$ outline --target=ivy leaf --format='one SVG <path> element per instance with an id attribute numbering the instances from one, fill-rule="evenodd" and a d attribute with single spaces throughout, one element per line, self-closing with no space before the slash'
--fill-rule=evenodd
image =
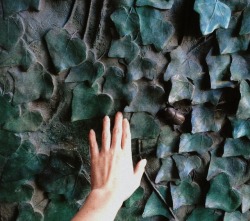
<path id="1" fill-rule="evenodd" d="M 35 212 L 33 206 L 29 203 L 21 203 L 20 205 L 19 203 L 18 212 L 19 210 L 18 216 L 16 220 L 17 221 L 41 221 L 43 217 L 42 216 L 39 212 Z"/>
<path id="2" fill-rule="evenodd" d="M 228 6 L 229 6 L 233 13 L 234 12 L 240 11 L 244 10 L 244 7 L 245 9 L 248 3 L 248 0 L 239 0 L 241 1 L 237 0 L 222 0 L 220 1 L 224 3 Z"/>
<path id="3" fill-rule="evenodd" d="M 173 5 L 174 1 L 175 0 L 155 0 L 157 1 L 153 0 L 136 0 L 136 6 L 150 6 L 160 9 L 171 9 Z"/>
<path id="4" fill-rule="evenodd" d="M 68 199 L 82 199 L 86 197 L 89 193 L 90 189 L 89 183 L 86 178 L 82 170 L 82 161 L 79 154 L 75 151 L 71 150 L 72 151 L 66 150 L 59 150 L 51 153 L 48 165 L 46 167 L 38 176 L 38 182 L 44 191 L 50 193 L 64 195 Z"/>
<path id="5" fill-rule="evenodd" d="M 195 208 L 189 216 L 188 215 L 187 221 L 198 221 L 202 220 L 211 221 L 220 221 L 221 219 L 221 215 L 216 213 L 216 211 L 212 209 L 206 208 Z"/>
<path id="6" fill-rule="evenodd" d="M 198 106 L 193 106 L 192 117 L 191 121 L 192 125 L 192 133 L 197 133 L 202 132 L 213 131 L 217 132 L 221 129 L 225 118 L 225 114 L 220 111 L 216 110 L 214 110 L 203 105 L 196 105 Z"/>
<path id="7" fill-rule="evenodd" d="M 7 162 L 4 167 L 3 170 L 1 177 L 1 181 L 4 182 L 11 182 L 20 180 L 24 179 L 28 179 L 41 172 L 46 162 L 47 158 L 45 155 L 39 154 L 36 153 L 35 148 L 29 141 L 24 141 L 14 154 L 11 155 L 7 161 Z"/>
<path id="8" fill-rule="evenodd" d="M 180 138 L 179 153 L 186 152 L 194 152 L 194 151 L 201 154 L 208 151 L 212 148 L 213 144 L 213 140 L 208 134 L 202 133 L 198 133 L 194 134 L 182 134 Z"/>
<path id="9" fill-rule="evenodd" d="M 125 108 L 124 111 L 127 112 L 147 112 L 153 114 L 151 115 L 155 115 L 160 109 L 165 100 L 165 93 L 164 89 L 160 85 L 142 82 L 138 84 L 138 93 L 130 104 L 130 105 Z"/>
<path id="10" fill-rule="evenodd" d="M 123 71 L 119 68 L 114 66 L 107 69 L 105 77 L 105 82 L 103 88 L 103 92 L 111 95 L 114 100 L 118 100 L 118 99 L 126 101 L 126 102 L 128 106 L 136 95 L 138 90 L 138 89 L 136 84 L 132 82 L 133 83 L 129 83 L 125 82 L 125 77 Z"/>
<path id="11" fill-rule="evenodd" d="M 105 67 L 104 69 L 104 65 L 101 62 L 97 61 L 95 61 L 93 53 L 89 53 L 88 59 L 79 65 L 71 68 L 70 72 L 66 79 L 65 78 L 65 82 L 77 82 L 88 81 L 90 85 L 93 85 L 97 79 L 101 77 L 104 73 Z"/>
<path id="12" fill-rule="evenodd" d="M 230 120 L 233 127 L 233 132 L 232 130 L 233 136 L 234 139 L 239 138 L 244 136 L 248 136 L 246 137 L 250 138 L 250 119 L 245 119 L 247 120 L 242 119 L 232 118 Z"/>
<path id="13" fill-rule="evenodd" d="M 250 156 L 250 141 L 248 139 L 240 138 L 237 139 L 227 138 L 224 146 L 224 150 L 223 157 L 238 156 L 246 156 L 246 157 Z"/>
<path id="14" fill-rule="evenodd" d="M 238 188 L 238 190 L 242 199 L 242 211 L 243 213 L 247 212 L 250 208 L 250 185 L 244 184 Z"/>
<path id="15" fill-rule="evenodd" d="M 240 16 L 239 15 L 235 15 L 231 17 L 230 23 L 228 29 L 224 30 L 225 29 L 220 29 L 216 31 L 216 34 L 219 45 L 220 52 L 221 54 L 225 54 L 234 53 L 240 51 L 246 51 L 248 47 L 250 39 L 250 37 L 247 35 L 237 35 L 237 30 L 238 24 L 240 20 Z"/>
<path id="16" fill-rule="evenodd" d="M 171 193 L 173 202 L 173 209 L 175 210 L 181 207 L 182 206 L 199 204 L 201 195 L 201 190 L 198 184 L 194 182 L 187 181 L 183 180 L 185 181 L 181 181 L 179 185 L 176 186 L 172 184 L 170 184 L 171 189 Z"/>
<path id="17" fill-rule="evenodd" d="M 6 19 L 0 19 L 1 34 L 0 37 L 0 47 L 4 49 L 9 51 L 10 50 L 14 47 L 15 47 L 20 38 L 24 33 L 24 29 L 23 24 L 21 20 L 13 17 Z"/>
<path id="18" fill-rule="evenodd" d="M 94 87 L 89 87 L 89 86 L 83 83 L 80 84 L 74 88 L 73 92 L 72 109 L 72 113 L 71 120 L 72 122 L 80 120 L 89 119 L 97 117 L 101 117 L 108 114 L 109 113 L 111 109 L 113 104 L 113 100 L 109 95 L 105 94 L 98 94 L 97 91 L 97 85 L 92 86 Z"/>
<path id="19" fill-rule="evenodd" d="M 25 103 L 36 100 L 40 98 L 44 99 L 48 99 L 51 97 L 53 90 L 53 84 L 51 75 L 45 71 L 41 64 L 37 63 L 36 64 L 30 67 L 27 72 L 11 72 L 11 75 L 14 79 L 15 85 L 14 96 L 13 100 L 14 104 L 18 104 Z"/>
<path id="20" fill-rule="evenodd" d="M 138 187 L 134 193 L 124 202 L 125 206 L 128 208 L 132 207 L 133 205 L 143 197 L 144 193 L 144 189 L 142 187 Z"/>
<path id="21" fill-rule="evenodd" d="M 131 36 L 126 36 L 122 38 L 117 40 L 113 40 L 111 44 L 110 51 L 109 49 L 108 57 L 115 58 L 124 58 L 125 62 L 128 64 L 131 62 L 139 55 L 140 49 L 136 42 L 132 41 Z"/>
<path id="22" fill-rule="evenodd" d="M 82 40 L 78 38 L 72 38 L 68 32 L 66 30 L 62 29 L 52 29 L 46 34 L 45 38 L 49 52 L 57 72 L 60 72 L 74 66 L 78 65 L 86 59 L 86 46 Z"/>
<path id="23" fill-rule="evenodd" d="M 152 139 L 158 136 L 160 132 L 160 127 L 158 123 L 156 122 L 152 116 L 146 113 L 142 112 L 138 112 L 133 114 L 130 121 L 131 133 L 131 138 L 133 139 L 137 138 L 138 139 Z"/>
<path id="24" fill-rule="evenodd" d="M 135 33 L 139 31 L 139 19 L 137 14 L 134 8 L 121 7 L 121 8 L 116 9 L 111 15 L 111 19 L 115 25 L 116 29 L 121 37 L 123 37 L 126 35 L 134 34 Z"/>
<path id="25" fill-rule="evenodd" d="M 210 187 L 208 192 L 206 196 L 206 204 L 205 202 L 206 207 L 210 208 L 214 208 L 223 210 L 227 212 L 232 212 L 234 211 L 240 206 L 241 202 L 240 196 L 238 192 L 231 188 L 231 187 L 228 176 L 226 174 L 222 173 L 213 178 L 210 182 Z"/>
<path id="26" fill-rule="evenodd" d="M 244 119 L 248 119 L 250 115 L 250 102 L 249 98 L 250 94 L 250 89 L 249 84 L 245 81 L 241 81 L 240 86 L 241 99 L 240 99 L 236 115 L 239 118 Z"/>
<path id="27" fill-rule="evenodd" d="M 243 17 L 240 31 L 240 35 L 243 35 L 250 34 L 250 24 L 249 26 L 250 22 L 250 6 L 249 6 L 244 10 Z"/>
<path id="28" fill-rule="evenodd" d="M 220 27 L 224 28 L 228 28 L 231 16 L 231 9 L 225 4 L 218 0 L 196 0 L 194 5 L 194 9 L 200 16 L 200 28 L 203 35 L 207 35 L 211 33 L 216 29 Z"/>
<path id="29" fill-rule="evenodd" d="M 213 89 L 229 87 L 233 87 L 234 85 L 234 83 L 229 81 L 230 78 L 229 73 L 229 69 L 231 61 L 230 56 L 228 55 L 226 55 L 212 56 L 212 52 L 210 51 L 206 58 L 207 66 L 208 64 L 210 78 L 211 84 L 211 88 Z"/>
<path id="30" fill-rule="evenodd" d="M 137 221 L 141 220 L 141 210 L 137 207 L 131 207 L 129 208 L 124 207 L 120 208 L 115 218 L 115 221 Z"/>
<path id="31" fill-rule="evenodd" d="M 171 79 L 172 85 L 168 100 L 169 100 L 169 103 L 172 104 L 178 101 L 185 100 L 183 99 L 191 100 L 193 93 L 194 87 L 187 79 L 187 78 L 181 75 L 174 75 Z"/>
<path id="32" fill-rule="evenodd" d="M 143 45 L 146 45 L 153 44 L 158 51 L 162 50 L 168 43 L 172 37 L 174 33 L 174 28 L 171 23 L 165 21 L 162 15 L 158 10 L 150 8 L 144 7 L 138 7 L 136 10 L 139 16 L 140 30 Z"/>
<path id="33" fill-rule="evenodd" d="M 168 156 L 177 151 L 179 139 L 179 135 L 168 126 L 166 125 L 161 127 L 161 132 L 159 138 L 157 142 L 157 152 L 156 154 L 158 158 L 164 158 Z"/>
<path id="34" fill-rule="evenodd" d="M 250 218 L 250 213 L 248 212 L 244 214 L 240 213 L 242 212 L 236 211 L 235 212 L 229 213 L 226 212 L 224 217 L 223 221 L 248 221 Z"/>

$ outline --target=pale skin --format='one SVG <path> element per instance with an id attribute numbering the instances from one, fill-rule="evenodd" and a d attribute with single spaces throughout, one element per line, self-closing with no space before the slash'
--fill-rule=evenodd
<path id="1" fill-rule="evenodd" d="M 138 162 L 134 169 L 133 167 L 131 146 L 131 139 L 130 126 L 128 120 L 123 118 L 122 113 L 118 112 L 115 117 L 115 122 L 111 137 L 110 128 L 110 120 L 108 116 L 105 116 L 103 120 L 102 141 L 102 146 L 99 152 L 94 130 L 90 130 L 89 138 L 91 161 L 91 191 L 83 206 L 71 221 L 113 221 L 122 204 L 140 185 L 141 179 L 145 169 L 146 163 L 145 159 Z"/>

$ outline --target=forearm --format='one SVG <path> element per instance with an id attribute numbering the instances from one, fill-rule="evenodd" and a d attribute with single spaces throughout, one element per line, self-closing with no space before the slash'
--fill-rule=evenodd
<path id="1" fill-rule="evenodd" d="M 105 191 L 99 190 L 93 190 L 89 195 L 84 205 L 72 220 L 73 221 L 104 221 L 102 220 L 109 221 L 113 221 L 118 211 L 122 205 L 123 202 L 119 199 L 115 198 L 114 194 Z"/>

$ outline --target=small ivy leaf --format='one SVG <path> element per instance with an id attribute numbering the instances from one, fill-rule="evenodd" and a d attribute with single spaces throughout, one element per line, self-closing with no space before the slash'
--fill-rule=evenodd
<path id="1" fill-rule="evenodd" d="M 230 184 L 228 176 L 224 173 L 220 173 L 220 174 L 213 178 L 210 182 L 210 187 L 208 192 L 206 196 L 206 201 L 205 203 L 206 207 L 211 208 L 219 209 L 223 210 L 227 212 L 232 212 L 234 211 L 240 206 L 241 202 L 240 196 L 238 192 L 233 189 L 232 188 Z"/>
<path id="2" fill-rule="evenodd" d="M 64 29 L 52 29 L 46 34 L 45 38 L 49 52 L 57 72 L 60 72 L 67 69 L 78 65 L 86 59 L 86 46 L 82 40 L 78 38 L 72 38 L 68 32 Z"/>
<path id="3" fill-rule="evenodd" d="M 192 99 L 193 92 L 194 88 L 193 84 L 191 84 L 186 77 L 177 74 L 172 77 L 171 78 L 172 85 L 168 100 L 170 104 L 172 104 L 178 101 L 185 100 L 185 99 L 190 100 Z"/>
<path id="4" fill-rule="evenodd" d="M 212 52 L 211 49 L 208 55 L 207 54 L 206 60 L 209 70 L 210 79 L 211 83 L 211 88 L 213 89 L 229 87 L 234 87 L 234 83 L 229 81 L 230 80 L 229 71 L 231 60 L 229 55 L 226 55 L 212 56 Z"/>
<path id="5" fill-rule="evenodd" d="M 106 115 L 111 111 L 113 104 L 113 100 L 109 95 L 105 94 L 98 94 L 97 91 L 96 87 L 97 85 L 92 86 L 94 87 L 89 87 L 89 86 L 83 83 L 81 83 L 74 88 L 73 92 L 72 109 L 72 113 L 71 120 L 72 122 L 80 120 L 89 119 L 97 117 L 101 117 Z"/>
<path id="6" fill-rule="evenodd" d="M 231 123 L 231 124 L 233 128 L 232 134 L 233 132 L 233 137 L 234 139 L 239 138 L 244 136 L 248 136 L 246 137 L 250 138 L 250 119 L 245 119 L 247 120 L 242 119 L 232 118 L 230 119 Z"/>
<path id="7" fill-rule="evenodd" d="M 155 8 L 162 9 L 171 9 L 173 5 L 174 1 L 175 0 L 155 0 L 157 1 L 153 0 L 136 0 L 136 6 L 151 6 Z"/>
<path id="8" fill-rule="evenodd" d="M 138 7 L 136 10 L 139 16 L 140 30 L 143 45 L 146 45 L 153 44 L 158 51 L 162 50 L 168 43 L 172 37 L 175 31 L 173 25 L 165 20 L 162 15 L 158 10 L 146 7 Z"/>
<path id="9" fill-rule="evenodd" d="M 250 39 L 250 37 L 247 35 L 236 35 L 238 24 L 240 20 L 240 16 L 239 15 L 235 15 L 231 18 L 229 26 L 227 30 L 222 29 L 218 29 L 216 32 L 216 36 L 219 44 L 220 53 L 222 54 L 226 54 L 233 53 L 240 51 L 246 51 L 248 47 Z"/>
<path id="10" fill-rule="evenodd" d="M 115 58 L 124 58 L 125 62 L 128 64 L 131 62 L 139 55 L 140 49 L 136 42 L 132 41 L 131 36 L 126 36 L 122 38 L 117 40 L 113 40 L 111 44 L 110 51 L 109 49 L 108 57 Z"/>
<path id="11" fill-rule="evenodd" d="M 250 6 L 249 6 L 244 10 L 243 17 L 243 18 L 240 31 L 240 35 L 243 35 L 250 34 Z"/>
<path id="12" fill-rule="evenodd" d="M 222 217 L 221 216 L 220 214 L 217 214 L 215 210 L 207 208 L 201 208 L 197 207 L 199 208 L 195 208 L 189 216 L 188 215 L 187 221 L 198 221 L 202 220 L 211 221 L 220 221 Z"/>
<path id="13" fill-rule="evenodd" d="M 222 0 L 220 1 L 224 3 L 228 6 L 229 6 L 232 11 L 232 12 L 236 12 L 244 10 L 247 6 L 248 2 L 248 0 L 239 0 L 241 1 L 237 0 Z"/>
<path id="14" fill-rule="evenodd" d="M 236 54 L 238 53 L 230 55 L 232 56 L 232 61 L 230 69 L 231 75 L 231 80 L 237 81 L 246 80 L 250 80 L 250 55 L 245 53 Z"/>
<path id="15" fill-rule="evenodd" d="M 172 217 L 171 215 L 166 208 L 166 206 L 162 201 L 156 194 L 157 193 L 153 192 L 152 193 L 146 203 L 142 217 L 145 218 L 155 216 L 163 216 L 167 218 L 171 218 Z M 166 199 L 167 197 L 167 191 L 166 187 L 162 186 L 160 186 L 159 189 L 158 189 L 163 198 Z"/>
<path id="16" fill-rule="evenodd" d="M 35 148 L 29 141 L 24 141 L 14 154 L 11 155 L 7 161 L 3 169 L 3 171 L 1 177 L 1 181 L 4 182 L 11 182 L 20 180 L 25 179 L 29 179 L 33 177 L 37 174 L 41 172 L 48 158 L 44 155 L 36 153 Z"/>
<path id="17" fill-rule="evenodd" d="M 127 112 L 147 112 L 153 114 L 151 115 L 155 115 L 160 109 L 165 100 L 165 93 L 164 89 L 160 85 L 142 82 L 138 84 L 138 92 L 137 94 L 129 106 L 125 107 L 124 111 Z"/>
<path id="18" fill-rule="evenodd" d="M 3 50 L 1 51 L 0 52 L 0 67 L 12 67 L 19 66 L 25 71 L 27 71 L 31 65 L 31 64 L 35 62 L 36 60 L 34 53 L 30 50 L 29 49 L 27 45 L 24 41 L 23 39 L 20 39 L 16 46 L 9 51 L 8 52 Z"/>
<path id="19" fill-rule="evenodd" d="M 200 28 L 203 35 L 207 35 L 211 33 L 216 29 L 221 27 L 227 29 L 229 24 L 231 16 L 231 9 L 225 4 L 218 0 L 196 0 L 194 5 L 194 9 L 200 16 Z"/>
<path id="20" fill-rule="evenodd" d="M 143 77 L 147 78 L 145 79 L 153 80 L 156 76 L 157 72 L 156 69 L 157 63 L 152 60 L 151 59 L 142 57 L 139 55 L 138 57 L 127 66 L 127 73 L 126 75 L 127 81 L 135 81 L 140 79 Z"/>
<path id="21" fill-rule="evenodd" d="M 241 99 L 240 99 L 236 115 L 238 119 L 239 118 L 244 119 L 248 119 L 250 116 L 250 102 L 249 98 L 250 94 L 250 89 L 249 84 L 245 81 L 241 81 L 240 86 Z"/>
<path id="22" fill-rule="evenodd" d="M 21 143 L 21 138 L 13 133 L 7 132 L 9 131 L 1 130 L 0 131 L 0 155 L 4 157 L 8 157 L 13 153 L 14 153 Z"/>
<path id="23" fill-rule="evenodd" d="M 36 100 L 40 98 L 45 99 L 50 99 L 51 96 L 53 91 L 53 84 L 51 75 L 47 72 L 44 69 L 41 64 L 37 63 L 36 63 L 29 68 L 27 72 L 11 72 L 11 76 L 13 77 L 15 84 L 14 96 L 13 100 L 14 104 L 18 104 L 25 103 Z"/>
<path id="24" fill-rule="evenodd" d="M 194 134 L 182 134 L 180 138 L 179 151 L 179 153 L 188 152 L 196 152 L 200 154 L 204 154 L 203 153 L 208 151 L 212 148 L 213 144 L 213 140 L 208 134 L 204 133 L 198 133 Z"/>
<path id="25" fill-rule="evenodd" d="M 172 184 L 170 184 L 171 189 L 171 193 L 173 202 L 173 209 L 175 210 L 181 207 L 181 206 L 194 205 L 198 204 L 200 202 L 201 192 L 200 186 L 197 183 L 183 180 L 185 181 L 181 181 L 179 185 L 176 186 Z"/>
<path id="26" fill-rule="evenodd" d="M 242 199 L 242 207 L 241 205 L 242 213 L 243 213 L 247 212 L 250 208 L 250 185 L 244 184 L 238 188 L 238 190 Z"/>
<path id="27" fill-rule="evenodd" d="M 213 131 L 217 132 L 221 129 L 225 119 L 225 114 L 218 110 L 215 110 L 207 107 L 203 105 L 196 105 L 198 106 L 193 106 L 192 116 L 191 120 L 192 126 L 192 133 L 197 133 L 202 132 Z"/>
<path id="28" fill-rule="evenodd" d="M 136 202 L 143 198 L 144 193 L 144 189 L 142 187 L 138 187 L 134 193 L 124 202 L 125 206 L 125 207 L 129 208 L 133 206 Z"/>
<path id="29" fill-rule="evenodd" d="M 166 125 L 161 127 L 161 132 L 159 138 L 157 142 L 157 152 L 156 154 L 158 158 L 164 158 L 170 155 L 172 155 L 172 153 L 177 152 L 178 149 L 179 137 L 178 133 L 172 130 L 169 126 Z"/>
<path id="30" fill-rule="evenodd" d="M 250 217 L 250 212 L 248 212 L 244 214 L 243 214 L 239 211 L 234 211 L 236 212 L 228 213 L 226 212 L 224 216 L 224 217 L 223 221 L 249 221 Z"/>
<path id="31" fill-rule="evenodd" d="M 202 68 L 200 64 L 195 60 L 189 56 L 188 55 L 180 46 L 179 47 L 170 52 L 171 57 L 171 61 L 168 66 L 165 73 L 164 74 L 164 81 L 166 81 L 170 80 L 173 75 L 174 77 L 177 73 L 180 75 L 184 76 L 193 80 L 197 78 L 202 72 Z"/>
<path id="32" fill-rule="evenodd" d="M 38 182 L 44 191 L 49 193 L 63 195 L 68 199 L 72 200 L 73 199 L 77 200 L 81 199 L 85 199 L 89 193 L 90 187 L 89 183 L 85 177 L 82 170 L 82 161 L 78 152 L 70 150 L 59 150 L 51 153 L 49 162 L 43 171 L 38 176 Z"/>
<path id="33" fill-rule="evenodd" d="M 124 37 L 126 35 L 136 34 L 139 30 L 139 19 L 137 14 L 134 8 L 121 7 L 114 11 L 111 15 L 111 19 L 115 25 L 116 29 L 120 36 L 120 37 Z"/>
<path id="34" fill-rule="evenodd" d="M 224 149 L 223 157 L 239 156 L 243 156 L 247 157 L 250 156 L 250 140 L 249 140 L 245 138 L 231 139 L 233 138 L 227 138 L 225 142 Z"/>
<path id="35" fill-rule="evenodd" d="M 33 206 L 29 203 L 21 203 L 20 205 L 19 203 L 18 212 L 18 216 L 16 220 L 17 221 L 41 221 L 43 217 L 39 212 L 35 212 Z"/>
<path id="36" fill-rule="evenodd" d="M 2 4 L 4 15 L 4 17 L 6 17 L 18 12 L 30 9 L 33 9 L 37 11 L 40 10 L 40 0 L 28 0 L 30 1 L 22 0 L 15 0 L 14 2 L 12 1 L 6 0 L 2 0 Z"/>
<path id="37" fill-rule="evenodd" d="M 158 123 L 156 122 L 152 116 L 146 113 L 142 112 L 138 112 L 133 114 L 130 121 L 131 133 L 131 138 L 133 139 L 137 138 L 138 139 L 151 139 L 155 138 L 159 135 L 160 131 L 160 127 Z"/>
<path id="38" fill-rule="evenodd" d="M 125 82 L 125 76 L 123 72 L 120 68 L 116 67 L 111 67 L 106 71 L 105 78 L 105 82 L 103 88 L 103 92 L 111 95 L 114 100 L 122 100 L 126 101 L 126 103 L 128 106 L 136 95 L 138 91 L 137 85 L 134 83 L 129 83 Z"/>
<path id="39" fill-rule="evenodd" d="M 1 32 L 0 39 L 0 47 L 4 49 L 9 51 L 10 50 L 14 47 L 15 47 L 17 43 L 24 33 L 24 27 L 22 22 L 20 19 L 13 17 L 6 19 L 1 18 L 0 21 Z"/>

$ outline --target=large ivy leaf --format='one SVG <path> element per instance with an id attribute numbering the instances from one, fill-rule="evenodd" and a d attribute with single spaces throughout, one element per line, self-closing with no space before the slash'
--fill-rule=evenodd
<path id="1" fill-rule="evenodd" d="M 77 38 L 72 38 L 68 32 L 64 29 L 52 29 L 46 34 L 45 38 L 49 52 L 57 72 L 60 72 L 69 68 L 77 65 L 84 61 L 86 58 L 86 47 L 84 43 L 81 39 Z"/>
<path id="2" fill-rule="evenodd" d="M 223 124 L 225 118 L 225 114 L 218 110 L 215 110 L 207 107 L 203 105 L 196 105 L 198 106 L 193 106 L 192 117 L 191 121 L 192 125 L 192 133 L 197 133 L 202 132 L 213 131 L 218 132 L 221 128 Z"/>
<path id="3" fill-rule="evenodd" d="M 178 147 L 179 137 L 178 133 L 172 130 L 169 126 L 166 125 L 161 127 L 161 132 L 159 138 L 157 142 L 157 152 L 156 154 L 158 158 L 164 158 L 170 155 L 175 152 L 177 152 Z"/>
<path id="4" fill-rule="evenodd" d="M 115 221 L 140 221 L 142 219 L 141 214 L 142 213 L 140 209 L 137 207 L 129 207 L 131 208 L 122 207 L 118 212 L 115 218 Z"/>
<path id="5" fill-rule="evenodd" d="M 142 187 L 138 187 L 136 190 L 124 203 L 127 208 L 132 207 L 135 203 L 143 198 L 144 193 L 144 189 Z"/>
<path id="6" fill-rule="evenodd" d="M 242 199 L 242 203 L 241 208 L 243 213 L 247 212 L 250 208 L 250 185 L 244 184 L 243 184 L 238 190 L 240 194 Z"/>
<path id="7" fill-rule="evenodd" d="M 103 92 L 111 95 L 114 100 L 118 100 L 117 99 L 126 101 L 126 103 L 128 106 L 136 95 L 138 90 L 138 89 L 136 84 L 132 82 L 133 83 L 128 83 L 125 81 L 125 77 L 123 71 L 119 68 L 114 66 L 107 69 L 105 76 L 105 82 L 103 88 Z"/>
<path id="8" fill-rule="evenodd" d="M 240 86 L 241 99 L 240 99 L 236 115 L 239 118 L 244 119 L 248 119 L 250 116 L 250 102 L 249 98 L 250 94 L 250 87 L 247 81 L 241 81 Z"/>
<path id="9" fill-rule="evenodd" d="M 226 211 L 223 221 L 248 221 L 250 218 L 250 212 L 248 212 L 244 214 L 243 214 L 239 211 L 234 211 L 236 212 L 228 213 Z"/>
<path id="10" fill-rule="evenodd" d="M 224 149 L 223 157 L 238 156 L 243 156 L 247 157 L 250 156 L 250 140 L 242 138 L 235 139 L 229 138 L 227 138 L 225 142 Z"/>
<path id="11" fill-rule="evenodd" d="M 25 179 L 29 179 L 33 177 L 37 174 L 41 172 L 48 158 L 44 155 L 36 153 L 35 148 L 29 141 L 24 141 L 14 154 L 11 155 L 7 161 L 3 169 L 3 171 L 1 177 L 1 181 L 4 182 L 11 182 L 20 180 Z"/>
<path id="12" fill-rule="evenodd" d="M 37 63 L 35 64 L 29 68 L 27 72 L 11 72 L 11 76 L 14 78 L 15 86 L 13 102 L 16 104 L 26 103 L 32 101 L 39 99 L 39 98 L 44 99 L 48 99 L 51 97 L 53 90 L 53 84 L 51 75 L 45 71 L 41 64 Z"/>
<path id="13" fill-rule="evenodd" d="M 125 36 L 126 35 L 134 34 L 139 31 L 139 19 L 137 14 L 134 8 L 121 7 L 114 11 L 111 15 L 111 20 L 114 22 L 116 29 L 121 37 Z"/>
<path id="14" fill-rule="evenodd" d="M 245 119 L 247 120 L 242 119 L 232 118 L 230 120 L 233 128 L 232 135 L 233 133 L 233 138 L 239 138 L 244 136 L 248 136 L 246 137 L 250 138 L 250 119 Z"/>
<path id="15" fill-rule="evenodd" d="M 153 44 L 158 51 L 162 50 L 168 43 L 169 41 L 172 37 L 174 33 L 174 28 L 171 23 L 165 20 L 164 19 L 162 15 L 158 10 L 146 7 L 138 7 L 136 10 L 138 14 L 139 18 L 140 27 L 140 31 L 142 39 L 143 45 L 146 45 Z"/>
<path id="16" fill-rule="evenodd" d="M 234 211 L 240 206 L 241 202 L 240 196 L 238 192 L 231 188 L 231 187 L 228 176 L 226 174 L 222 173 L 213 178 L 210 182 L 210 187 L 208 192 L 206 196 L 206 204 L 205 202 L 206 207 L 210 208 L 214 208 L 223 210 L 227 212 L 232 212 Z"/>
<path id="17" fill-rule="evenodd" d="M 160 132 L 160 128 L 158 123 L 156 122 L 152 116 L 146 113 L 142 112 L 138 112 L 133 114 L 130 121 L 131 133 L 131 138 L 134 139 L 136 138 L 141 139 L 152 139 L 158 136 Z"/>
<path id="18" fill-rule="evenodd" d="M 43 217 L 42 218 L 42 214 L 39 213 L 34 211 L 34 209 L 32 205 L 28 203 L 23 203 L 19 205 L 18 210 L 18 216 L 16 220 L 17 221 L 41 221 Z"/>
<path id="19" fill-rule="evenodd" d="M 89 87 L 89 86 L 83 83 L 80 84 L 74 88 L 73 93 L 72 108 L 72 112 L 71 121 L 75 121 L 94 118 L 97 117 L 101 117 L 108 114 L 109 113 L 111 109 L 113 104 L 113 100 L 109 95 L 105 94 L 98 94 L 97 91 L 97 85 L 92 86 L 94 87 Z"/>
<path id="20" fill-rule="evenodd" d="M 59 150 L 51 153 L 48 165 L 45 168 L 38 176 L 38 182 L 44 191 L 49 193 L 56 194 L 64 195 L 68 199 L 82 199 L 86 197 L 90 190 L 90 186 L 82 170 L 82 161 L 78 152 L 71 150 L 72 151 L 66 150 Z"/>
<path id="21" fill-rule="evenodd" d="M 198 133 L 194 134 L 182 134 L 180 138 L 179 151 L 180 153 L 185 152 L 196 152 L 201 154 L 208 151 L 212 148 L 213 144 L 213 140 L 208 134 L 204 133 Z"/>
<path id="22" fill-rule="evenodd" d="M 229 7 L 225 4 L 218 0 L 196 0 L 194 6 L 194 10 L 200 14 L 200 28 L 203 35 L 206 35 L 211 33 L 216 29 L 220 27 L 227 28 L 229 24 L 231 16 L 231 11 Z"/>
<path id="23" fill-rule="evenodd" d="M 131 62 L 139 55 L 140 49 L 136 42 L 132 40 L 130 35 L 126 36 L 125 36 L 122 38 L 117 40 L 113 40 L 111 44 L 111 46 L 109 50 L 108 56 L 112 58 L 124 58 L 125 62 L 128 64 Z"/>
<path id="24" fill-rule="evenodd" d="M 138 92 L 137 94 L 129 106 L 128 106 L 123 110 L 126 112 L 142 112 L 142 111 L 150 113 L 154 115 L 159 111 L 165 99 L 165 93 L 164 88 L 156 84 L 150 84 L 142 82 L 143 83 L 138 84 Z"/>
<path id="25" fill-rule="evenodd" d="M 217 221 L 221 220 L 221 215 L 216 213 L 216 211 L 212 209 L 206 208 L 201 208 L 197 207 L 199 208 L 195 208 L 189 216 L 188 215 L 187 221 L 198 221 L 202 220 L 211 221 Z"/>
<path id="26" fill-rule="evenodd" d="M 174 1 L 175 0 L 136 0 L 136 5 L 139 6 L 150 6 L 160 9 L 171 9 L 173 5 Z"/>
<path id="27" fill-rule="evenodd" d="M 195 205 L 199 203 L 200 202 L 201 192 L 200 186 L 197 183 L 183 180 L 185 181 L 181 181 L 180 184 L 176 186 L 172 184 L 170 184 L 171 189 L 171 193 L 173 202 L 173 209 L 175 210 L 181 207 L 182 206 L 191 205 Z"/>
<path id="28" fill-rule="evenodd" d="M 244 10 L 242 24 L 241 23 L 240 35 L 250 34 L 250 7 L 248 4 L 248 7 Z"/>

